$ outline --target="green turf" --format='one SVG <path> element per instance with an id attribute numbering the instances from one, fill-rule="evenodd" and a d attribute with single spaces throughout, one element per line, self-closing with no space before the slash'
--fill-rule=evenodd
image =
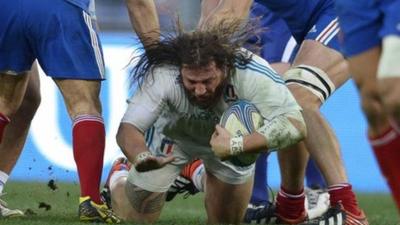
<path id="1" fill-rule="evenodd" d="M 58 187 L 56 191 L 52 191 L 45 183 L 15 183 L 9 182 L 6 187 L 5 191 L 7 195 L 1 197 L 8 202 L 10 207 L 17 207 L 24 210 L 29 209 L 36 214 L 25 218 L 4 219 L 0 220 L 0 224 L 21 225 L 33 224 L 38 225 L 63 224 L 86 224 L 84 223 L 79 223 L 77 217 L 78 186 L 75 184 L 57 184 Z M 163 211 L 161 218 L 157 224 L 166 225 L 177 225 L 204 224 L 206 220 L 205 210 L 203 206 L 202 195 L 198 195 L 185 200 L 179 197 L 171 203 L 167 203 Z M 358 198 L 369 219 L 371 225 L 400 225 L 399 217 L 390 196 L 383 194 L 359 194 Z M 38 208 L 40 201 L 52 206 L 47 212 L 44 208 Z"/>

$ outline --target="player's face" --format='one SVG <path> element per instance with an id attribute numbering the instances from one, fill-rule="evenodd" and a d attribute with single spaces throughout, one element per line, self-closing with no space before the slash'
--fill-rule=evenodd
<path id="1" fill-rule="evenodd" d="M 182 79 L 184 87 L 188 95 L 189 99 L 192 103 L 197 105 L 203 108 L 208 108 L 214 105 L 220 98 L 222 91 L 223 85 L 226 79 L 226 76 L 224 71 L 216 67 L 216 64 L 213 62 L 207 66 L 202 68 L 195 68 L 189 67 L 184 65 L 181 70 Z"/>

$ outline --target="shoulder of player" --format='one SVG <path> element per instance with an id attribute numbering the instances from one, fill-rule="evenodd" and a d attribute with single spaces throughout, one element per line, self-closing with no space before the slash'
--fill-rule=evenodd
<path id="1" fill-rule="evenodd" d="M 272 81 L 279 84 L 284 84 L 284 82 L 280 76 L 280 75 L 275 72 L 271 67 L 267 61 L 256 55 L 252 53 L 252 58 L 248 63 L 243 65 L 236 63 L 235 66 L 234 80 L 236 78 L 240 82 L 261 82 L 263 81 L 268 82 Z"/>

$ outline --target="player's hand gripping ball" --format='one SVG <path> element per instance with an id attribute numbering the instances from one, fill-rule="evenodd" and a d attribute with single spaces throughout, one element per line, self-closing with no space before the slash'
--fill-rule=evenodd
<path id="1" fill-rule="evenodd" d="M 263 118 L 254 104 L 244 100 L 239 100 L 234 103 L 226 110 L 222 116 L 220 121 L 220 125 L 226 129 L 232 136 L 233 138 L 248 135 L 254 132 L 263 125 Z M 248 166 L 254 163 L 258 157 L 258 153 L 241 153 L 231 157 L 229 159 L 234 165 L 243 167 Z"/>

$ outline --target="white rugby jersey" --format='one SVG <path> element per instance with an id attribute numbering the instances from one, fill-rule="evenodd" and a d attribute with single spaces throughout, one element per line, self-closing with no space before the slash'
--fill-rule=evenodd
<path id="1" fill-rule="evenodd" d="M 128 101 L 128 107 L 122 121 L 133 125 L 143 132 L 147 131 L 152 125 L 162 130 L 162 133 L 173 140 L 185 142 L 190 142 L 202 145 L 209 146 L 209 140 L 222 114 L 233 101 L 239 99 L 247 100 L 255 105 L 266 120 L 270 120 L 274 117 L 288 112 L 301 109 L 281 78 L 269 65 L 265 60 L 253 54 L 250 64 L 244 66 L 236 65 L 235 72 L 228 80 L 228 83 L 219 102 L 213 108 L 207 109 L 202 109 L 190 103 L 185 94 L 183 84 L 178 80 L 179 72 L 178 68 L 172 67 L 162 67 L 154 69 L 153 76 L 150 76 Z"/>

